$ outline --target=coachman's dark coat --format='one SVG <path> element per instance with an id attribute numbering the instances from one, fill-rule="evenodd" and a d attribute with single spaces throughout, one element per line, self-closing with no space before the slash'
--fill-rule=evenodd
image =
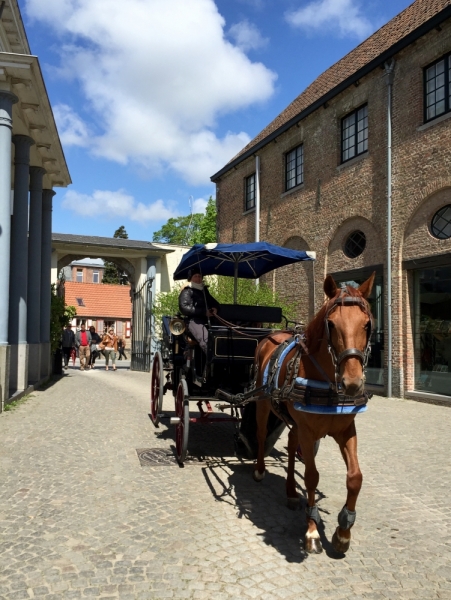
<path id="1" fill-rule="evenodd" d="M 203 291 L 187 286 L 181 292 L 179 296 L 179 309 L 182 314 L 188 317 L 204 320 L 207 323 L 206 311 L 212 308 L 219 308 L 219 304 L 209 292 L 206 286 Z"/>

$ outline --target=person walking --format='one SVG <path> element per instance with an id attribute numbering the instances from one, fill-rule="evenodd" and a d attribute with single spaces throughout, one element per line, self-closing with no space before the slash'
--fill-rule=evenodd
<path id="1" fill-rule="evenodd" d="M 122 358 L 123 356 L 125 360 L 128 360 L 126 355 L 125 354 L 126 343 L 124 339 L 121 336 L 118 341 L 118 360 L 122 360 Z"/>
<path id="2" fill-rule="evenodd" d="M 75 344 L 78 349 L 79 353 L 80 365 L 80 370 L 84 371 L 87 365 L 87 361 L 89 361 L 90 355 L 91 335 L 89 331 L 86 331 L 86 327 L 85 323 L 82 323 L 80 329 L 75 336 Z"/>
<path id="3" fill-rule="evenodd" d="M 95 369 L 95 361 L 100 355 L 99 351 L 97 347 L 101 342 L 101 337 L 96 333 L 94 325 L 88 329 L 91 335 L 90 356 L 88 366 L 89 369 Z"/>
<path id="4" fill-rule="evenodd" d="M 116 363 L 115 365 L 118 340 L 118 338 L 115 334 L 113 328 L 110 328 L 104 335 L 101 343 L 104 348 L 102 352 L 105 357 L 105 370 L 108 371 L 109 369 L 109 360 L 111 356 L 111 358 L 113 371 L 116 371 Z"/>
<path id="5" fill-rule="evenodd" d="M 64 369 L 67 370 L 72 351 L 75 346 L 75 337 L 74 333 L 72 329 L 72 325 L 69 323 L 63 331 L 61 340 L 64 364 Z"/>

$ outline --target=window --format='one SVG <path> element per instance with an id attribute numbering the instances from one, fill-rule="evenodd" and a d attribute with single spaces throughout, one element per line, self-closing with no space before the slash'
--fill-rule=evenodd
<path id="1" fill-rule="evenodd" d="M 81 298 L 77 297 L 76 299 L 78 306 L 82 307 L 85 306 L 83 299 L 84 298 Z"/>
<path id="2" fill-rule="evenodd" d="M 245 179 L 245 211 L 247 211 L 255 208 L 255 173 Z"/>
<path id="3" fill-rule="evenodd" d="M 99 271 L 93 271 L 93 277 L 92 279 L 93 283 L 99 283 Z"/>
<path id="4" fill-rule="evenodd" d="M 414 337 L 415 359 L 415 390 L 428 392 L 451 397 L 451 313 L 449 299 L 451 295 L 451 265 L 443 265 L 443 266 L 414 270 L 415 333 Z"/>
<path id="5" fill-rule="evenodd" d="M 83 270 L 81 269 L 77 269 L 76 277 L 76 281 L 79 282 L 83 282 Z"/>
<path id="6" fill-rule="evenodd" d="M 362 254 L 365 249 L 366 245 L 366 238 L 365 234 L 361 231 L 357 230 L 350 234 L 345 241 L 344 250 L 345 255 L 349 258 L 356 258 Z"/>
<path id="7" fill-rule="evenodd" d="M 303 145 L 301 145 L 286 154 L 285 183 L 285 189 L 287 191 L 303 183 L 304 168 Z"/>
<path id="8" fill-rule="evenodd" d="M 451 54 L 448 54 L 424 69 L 424 118 L 425 122 L 429 121 L 445 113 L 450 112 L 450 82 Z"/>
<path id="9" fill-rule="evenodd" d="M 342 162 L 345 162 L 367 151 L 368 149 L 368 106 L 364 105 L 346 116 L 342 120 Z"/>
<path id="10" fill-rule="evenodd" d="M 431 232 L 434 237 L 438 239 L 447 239 L 451 238 L 451 205 L 447 205 L 436 212 L 432 219 L 431 224 Z"/>

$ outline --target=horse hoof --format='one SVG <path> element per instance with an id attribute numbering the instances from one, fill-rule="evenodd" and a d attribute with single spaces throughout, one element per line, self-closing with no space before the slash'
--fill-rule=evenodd
<path id="1" fill-rule="evenodd" d="M 323 549 L 320 538 L 318 537 L 307 537 L 307 535 L 306 534 L 305 541 L 305 551 L 310 554 L 320 554 L 323 550 Z"/>
<path id="2" fill-rule="evenodd" d="M 347 552 L 350 546 L 350 543 L 351 539 L 341 538 L 338 533 L 338 528 L 337 528 L 333 536 L 332 540 L 332 544 L 333 548 L 337 553 L 341 553 L 343 554 Z"/>
<path id="3" fill-rule="evenodd" d="M 261 473 L 257 470 L 259 469 L 255 469 L 253 473 L 253 477 L 254 481 L 259 483 L 264 479 L 265 475 L 265 471 L 262 472 L 264 473 Z"/>
<path id="4" fill-rule="evenodd" d="M 291 498 L 287 497 L 287 507 L 291 510 L 297 510 L 300 502 L 299 497 Z"/>

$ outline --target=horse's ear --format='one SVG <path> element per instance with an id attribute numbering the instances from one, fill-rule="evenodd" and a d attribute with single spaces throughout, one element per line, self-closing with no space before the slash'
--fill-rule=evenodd
<path id="1" fill-rule="evenodd" d="M 370 296 L 373 286 L 376 273 L 377 272 L 373 272 L 371 276 L 362 284 L 360 285 L 358 289 L 362 296 L 366 299 Z"/>
<path id="2" fill-rule="evenodd" d="M 336 283 L 331 275 L 328 274 L 324 282 L 324 291 L 327 296 L 331 299 L 334 298 L 337 293 L 338 288 L 337 287 Z"/>

